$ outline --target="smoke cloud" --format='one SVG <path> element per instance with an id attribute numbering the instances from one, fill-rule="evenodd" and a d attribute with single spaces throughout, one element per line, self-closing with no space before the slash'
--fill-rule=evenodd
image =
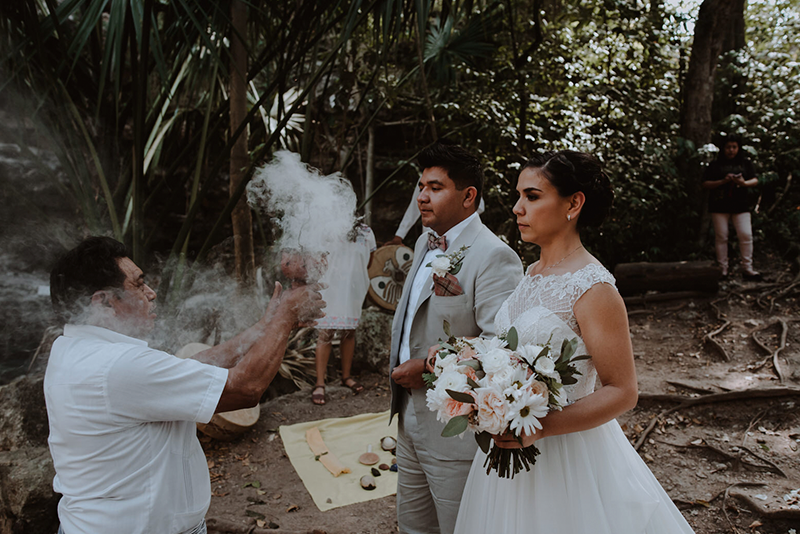
<path id="1" fill-rule="evenodd" d="M 282 232 L 277 249 L 292 249 L 312 254 L 330 252 L 336 244 L 345 241 L 355 222 L 356 196 L 349 181 L 338 172 L 327 176 L 302 162 L 298 154 L 287 151 L 278 151 L 271 162 L 259 170 L 248 185 L 247 197 L 250 207 L 272 216 Z"/>

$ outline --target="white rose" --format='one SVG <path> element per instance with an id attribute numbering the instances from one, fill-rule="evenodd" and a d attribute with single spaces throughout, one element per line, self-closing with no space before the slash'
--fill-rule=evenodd
<path id="1" fill-rule="evenodd" d="M 495 374 L 501 371 L 510 365 L 509 351 L 501 348 L 494 348 L 480 357 L 483 369 L 487 374 Z"/>
<path id="2" fill-rule="evenodd" d="M 541 375 L 552 378 L 559 379 L 559 374 L 555 369 L 555 365 L 552 359 L 548 357 L 544 356 L 537 360 L 534 366 L 535 371 Z"/>
<path id="3" fill-rule="evenodd" d="M 431 262 L 431 266 L 434 274 L 440 277 L 445 276 L 449 271 L 451 267 L 450 260 L 445 256 L 438 256 Z"/>
<path id="4" fill-rule="evenodd" d="M 442 374 L 437 380 L 435 389 L 440 390 L 446 395 L 445 389 L 449 389 L 455 391 L 466 391 L 469 387 L 467 381 L 467 376 L 459 372 L 454 368 Z"/>
<path id="5" fill-rule="evenodd" d="M 530 364 L 535 361 L 536 358 L 544 348 L 543 346 L 535 345 L 523 345 L 518 347 L 517 351 L 520 357 Z"/>
<path id="6" fill-rule="evenodd" d="M 456 365 L 458 361 L 458 355 L 454 353 L 449 353 L 446 357 L 442 358 L 441 356 L 437 357 L 436 362 L 434 366 L 434 374 L 438 377 L 445 373 L 452 371 Z"/>
<path id="7" fill-rule="evenodd" d="M 489 339 L 479 338 L 471 340 L 472 345 L 478 354 L 483 354 L 491 352 L 492 350 L 504 348 L 507 344 L 506 342 L 498 337 L 494 337 Z"/>

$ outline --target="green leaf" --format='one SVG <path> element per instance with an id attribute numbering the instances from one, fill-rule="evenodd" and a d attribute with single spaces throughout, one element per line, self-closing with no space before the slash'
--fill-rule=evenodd
<path id="1" fill-rule="evenodd" d="M 518 345 L 518 335 L 515 327 L 511 327 L 508 332 L 506 336 L 506 341 L 510 350 L 515 351 Z"/>
<path id="2" fill-rule="evenodd" d="M 592 358 L 591 355 L 586 354 L 588 355 L 583 355 L 574 357 L 570 360 L 570 364 L 571 363 L 584 360 L 589 360 Z"/>
<path id="3" fill-rule="evenodd" d="M 578 341 L 576 337 L 568 341 L 566 338 L 562 344 L 560 361 L 568 362 L 574 353 L 577 347 Z"/>
<path id="4" fill-rule="evenodd" d="M 484 432 L 479 432 L 475 434 L 475 438 L 479 446 L 484 453 L 488 453 L 492 440 L 491 436 L 488 432 L 482 431 Z"/>
<path id="5" fill-rule="evenodd" d="M 459 435 L 467 429 L 468 425 L 468 418 L 465 414 L 461 416 L 457 416 L 451 419 L 445 426 L 441 434 L 442 437 L 451 437 Z"/>
<path id="6" fill-rule="evenodd" d="M 476 389 L 480 387 L 480 385 L 472 379 L 468 377 L 467 379 L 468 385 L 474 389 Z"/>
<path id="7" fill-rule="evenodd" d="M 474 404 L 475 402 L 474 398 L 469 394 L 448 389 L 445 390 L 451 398 L 461 403 Z"/>
<path id="8" fill-rule="evenodd" d="M 452 337 L 450 324 L 447 320 L 443 320 L 443 328 L 444 332 L 448 337 Z"/>
<path id="9" fill-rule="evenodd" d="M 443 349 L 447 349 L 453 352 L 458 352 L 455 348 L 454 346 L 447 342 L 440 341 L 440 345 Z"/>
<path id="10" fill-rule="evenodd" d="M 468 366 L 476 370 L 476 371 L 480 369 L 481 367 L 481 363 L 477 360 L 464 360 L 460 362 L 459 361 L 457 365 L 462 366 Z"/>
<path id="11" fill-rule="evenodd" d="M 435 374 L 425 372 L 422 376 L 425 384 L 427 388 L 433 388 L 436 378 Z"/>

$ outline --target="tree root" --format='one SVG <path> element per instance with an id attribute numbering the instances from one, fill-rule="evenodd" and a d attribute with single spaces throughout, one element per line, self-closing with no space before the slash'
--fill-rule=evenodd
<path id="1" fill-rule="evenodd" d="M 648 426 L 639 437 L 633 448 L 638 451 L 660 419 L 676 411 L 693 406 L 746 399 L 769 398 L 792 396 L 800 396 L 800 387 L 784 387 L 782 388 L 761 388 L 742 390 L 736 390 L 728 392 L 711 394 L 698 397 L 687 397 L 679 395 L 649 394 L 639 394 L 639 401 L 670 402 L 679 402 L 677 406 L 665 410 L 651 420 Z"/>
<path id="2" fill-rule="evenodd" d="M 325 534 L 325 531 L 318 529 L 297 531 L 299 530 L 273 529 L 259 528 L 253 525 L 242 524 L 219 518 L 212 517 L 208 517 L 206 521 L 209 534 Z"/>
<path id="3" fill-rule="evenodd" d="M 705 335 L 703 339 L 704 343 L 709 343 L 716 348 L 718 352 L 722 355 L 725 361 L 731 361 L 729 356 L 724 348 L 714 337 L 716 335 L 720 333 L 732 324 L 730 320 L 726 320 L 722 326 L 712 332 Z"/>
<path id="4" fill-rule="evenodd" d="M 755 343 L 766 352 L 770 353 L 770 356 L 765 359 L 764 364 L 771 358 L 772 364 L 775 371 L 778 376 L 780 383 L 785 383 L 787 378 L 779 358 L 779 353 L 785 349 L 788 332 L 788 324 L 786 320 L 779 318 L 753 332 L 751 336 Z M 757 338 L 756 333 L 766 329 L 776 324 L 780 324 L 782 328 L 779 347 L 773 351 Z"/>
<path id="5" fill-rule="evenodd" d="M 742 465 L 764 470 L 770 472 L 783 476 L 784 478 L 788 478 L 786 474 L 776 465 L 772 462 L 761 457 L 755 454 L 749 449 L 743 446 L 738 448 L 749 453 L 763 462 L 768 465 L 761 465 L 745 461 L 741 455 L 735 455 L 713 446 L 704 441 L 700 444 L 696 445 L 691 443 L 686 445 L 677 444 L 662 440 L 658 440 L 658 442 L 677 448 L 689 448 L 706 449 L 732 462 L 736 465 Z"/>
<path id="6" fill-rule="evenodd" d="M 756 502 L 747 494 L 739 492 L 729 494 L 733 497 L 745 504 L 748 509 L 754 513 L 765 519 L 772 520 L 796 520 L 800 521 L 800 510 L 790 509 L 769 510 L 764 508 Z M 736 484 L 739 485 L 758 485 L 754 483 Z"/>

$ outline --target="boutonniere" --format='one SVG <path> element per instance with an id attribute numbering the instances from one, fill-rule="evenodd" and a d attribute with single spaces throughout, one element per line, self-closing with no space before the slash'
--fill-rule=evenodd
<path id="1" fill-rule="evenodd" d="M 457 275 L 461 269 L 466 252 L 470 247 L 464 244 L 461 248 L 448 254 L 438 254 L 435 259 L 427 264 L 426 267 L 431 267 L 434 275 L 441 277 L 443 277 L 447 274 Z"/>

